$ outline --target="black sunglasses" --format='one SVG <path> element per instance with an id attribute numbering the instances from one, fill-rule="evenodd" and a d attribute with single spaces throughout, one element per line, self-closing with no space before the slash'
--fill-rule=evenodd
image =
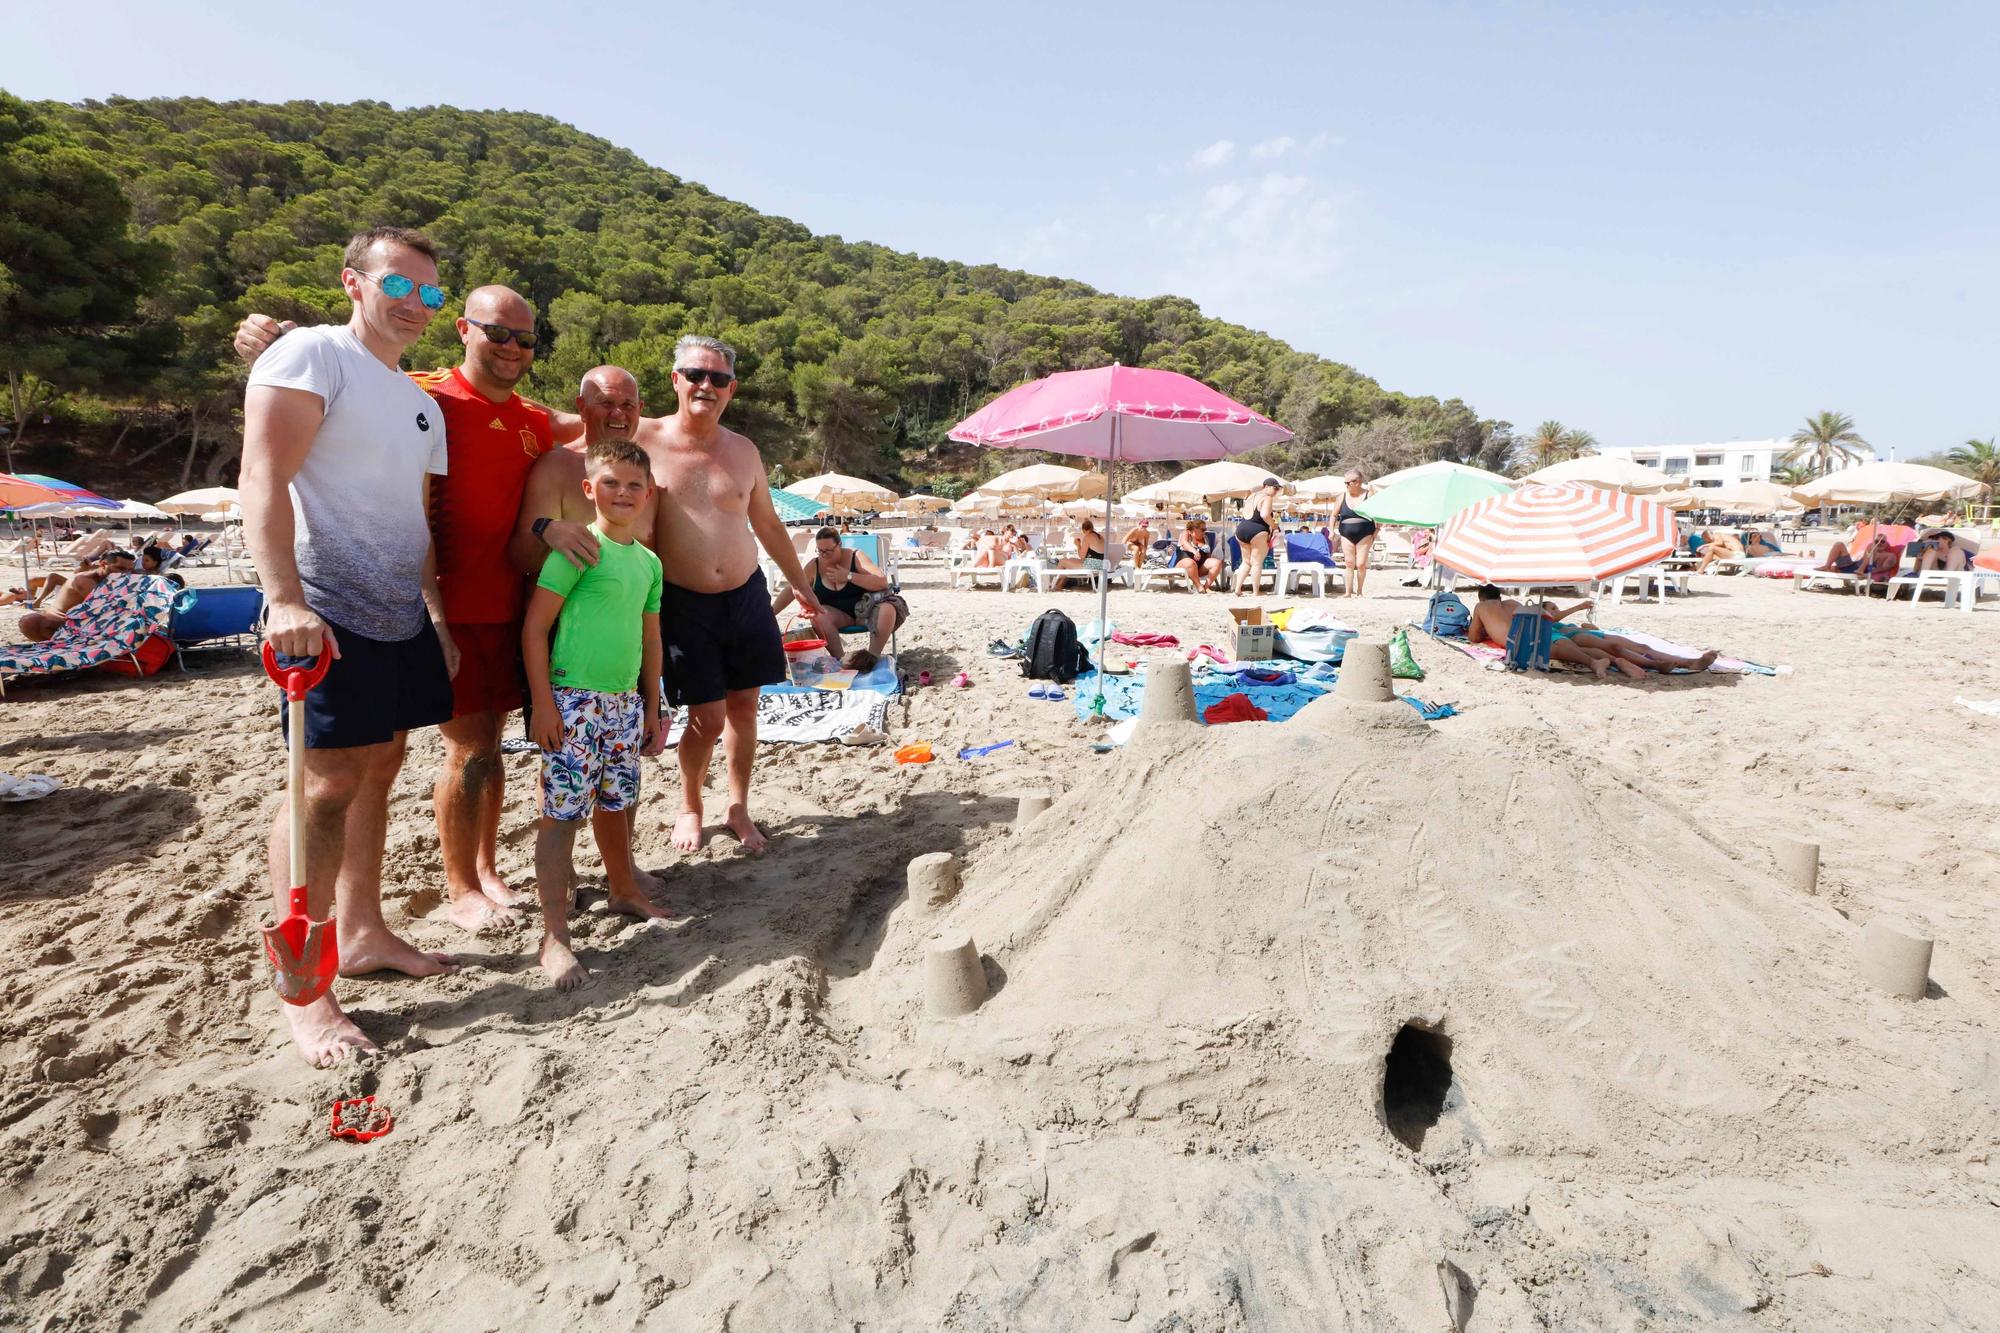
<path id="1" fill-rule="evenodd" d="M 524 350 L 532 351 L 538 346 L 538 336 L 531 330 L 514 329 L 507 326 L 479 321 L 467 317 L 466 322 L 482 330 L 487 339 L 494 343 L 504 345 L 511 341 L 517 343 Z"/>
<path id="2" fill-rule="evenodd" d="M 698 386 L 705 384 L 709 384 L 718 389 L 726 388 L 736 379 L 732 372 L 693 368 L 677 368 L 674 373 L 683 377 L 691 384 Z"/>

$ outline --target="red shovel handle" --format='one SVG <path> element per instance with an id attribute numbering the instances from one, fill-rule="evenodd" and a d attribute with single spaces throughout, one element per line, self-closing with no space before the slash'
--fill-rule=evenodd
<path id="1" fill-rule="evenodd" d="M 332 653 L 323 647 L 310 667 L 280 667 L 273 645 L 267 640 L 262 646 L 262 662 L 267 674 L 273 682 L 283 687 L 289 700 L 302 701 L 309 690 L 321 682 L 331 667 Z"/>

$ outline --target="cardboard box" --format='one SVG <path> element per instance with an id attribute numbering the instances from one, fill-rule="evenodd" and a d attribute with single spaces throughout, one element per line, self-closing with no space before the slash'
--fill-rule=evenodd
<path id="1" fill-rule="evenodd" d="M 1237 628 L 1233 656 L 1236 661 L 1256 661 L 1269 660 L 1275 656 L 1276 627 L 1272 625 L 1242 625 Z"/>

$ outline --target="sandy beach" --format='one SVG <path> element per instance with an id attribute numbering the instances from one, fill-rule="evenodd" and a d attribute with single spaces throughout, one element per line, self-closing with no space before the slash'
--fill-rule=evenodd
<path id="1" fill-rule="evenodd" d="M 0 711 L 0 770 L 55 775 L 60 792 L 1 810 L 0 1327 L 46 1329 L 366 1328 L 420 1320 L 456 1328 L 891 1329 L 2000 1328 L 2000 722 L 1953 701 L 2000 698 L 2000 609 L 1960 613 L 1710 576 L 1684 598 L 1600 610 L 1598 619 L 1788 670 L 1645 680 L 1506 674 L 1414 635 L 1426 679 L 1399 687 L 1462 713 L 1427 725 L 1407 706 L 1316 703 L 1290 722 L 1144 734 L 1120 753 L 1092 753 L 1102 727 L 1029 695 L 1016 665 L 985 654 L 1050 605 L 1089 621 L 1096 595 L 947 590 L 939 568 L 907 570 L 901 667 L 939 681 L 890 703 L 890 746 L 763 745 L 754 801 L 774 847 L 754 859 L 723 835 L 689 858 L 669 849 L 674 770 L 650 762 L 636 851 L 665 880 L 673 920 L 640 924 L 607 913 L 586 839 L 577 949 L 595 984 L 560 996 L 534 967 L 535 920 L 475 940 L 445 922 L 430 793 L 441 746 L 420 733 L 392 798 L 384 899 L 391 924 L 464 963 L 453 977 L 343 981 L 340 996 L 384 1055 L 315 1073 L 285 1041 L 255 934 L 267 910 L 263 839 L 285 776 L 273 692 L 247 652 L 206 652 L 159 676 L 10 684 Z M 1384 1112 L 1384 1058 L 1406 1023 L 1449 1037 L 1450 1093 L 1415 1147 Z M 1903 918 L 1937 941 L 1927 999 L 1894 1000 L 1859 979 L 1855 939 L 1877 915 Z M 924 1015 L 925 941 L 942 928 L 971 932 L 995 993 L 963 1019 Z M 1228 597 L 1114 591 L 1116 625 L 1226 646 Z M 535 759 L 512 755 L 500 848 L 509 881 L 530 887 Z M 1421 618 L 1427 593 L 1377 570 L 1367 597 L 1327 603 L 1366 636 Z M 935 911 L 904 901 L 907 861 L 940 850 L 963 858 L 964 891 Z M 365 1147 L 328 1139 L 329 1103 L 366 1092 L 394 1108 L 395 1130 Z M 1821 844 L 1819 893 L 1801 894 L 1773 866 L 1778 835 Z M 1019 794 L 1059 795 L 1031 830 L 1009 832 Z M 917 739 L 947 758 L 900 767 L 889 751 Z"/>

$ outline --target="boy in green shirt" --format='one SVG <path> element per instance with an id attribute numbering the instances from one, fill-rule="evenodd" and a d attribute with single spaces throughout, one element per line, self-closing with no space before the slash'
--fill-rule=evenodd
<path id="1" fill-rule="evenodd" d="M 663 579 L 659 558 L 637 540 L 635 522 L 652 489 L 650 462 L 642 450 L 627 440 L 599 440 L 586 451 L 584 491 L 597 510 L 598 563 L 581 569 L 559 552 L 549 552 L 525 613 L 523 651 L 532 700 L 532 738 L 541 748 L 541 815 L 536 844 L 537 884 L 544 924 L 539 964 L 561 991 L 587 984 L 590 976 L 571 950 L 568 923 L 573 893 L 572 851 L 577 830 L 586 815 L 592 818 L 613 907 L 639 916 L 666 916 L 634 883 L 629 820 L 623 813 L 639 796 L 641 755 L 661 754 L 665 733 L 661 718 L 662 643 L 658 621 Z"/>

